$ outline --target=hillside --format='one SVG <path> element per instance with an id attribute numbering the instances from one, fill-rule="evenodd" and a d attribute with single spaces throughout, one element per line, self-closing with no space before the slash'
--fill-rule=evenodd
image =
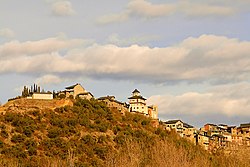
<path id="1" fill-rule="evenodd" d="M 123 115 L 118 111 L 108 109 L 106 105 L 95 100 L 78 100 L 73 102 L 70 100 L 54 100 L 50 101 L 42 100 L 35 100 L 20 99 L 9 102 L 0 108 L 0 148 L 1 158 L 0 162 L 1 166 L 47 166 L 110 166 L 114 167 L 125 166 L 131 167 L 136 166 L 144 167 L 149 166 L 205 166 L 246 166 L 250 163 L 249 156 L 249 151 L 244 152 L 239 155 L 237 153 L 230 155 L 218 154 L 212 155 L 182 138 L 178 137 L 174 132 L 168 132 L 162 129 L 151 126 L 151 120 L 141 115 L 129 113 Z"/>

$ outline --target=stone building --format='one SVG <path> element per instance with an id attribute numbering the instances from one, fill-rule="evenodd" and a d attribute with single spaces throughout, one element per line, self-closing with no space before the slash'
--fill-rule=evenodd
<path id="1" fill-rule="evenodd" d="M 58 96 L 62 96 L 63 95 L 67 98 L 71 98 L 71 97 L 75 99 L 77 97 L 84 99 L 86 99 L 90 100 L 91 98 L 95 98 L 94 97 L 91 92 L 89 92 L 83 88 L 81 84 L 77 83 L 77 84 L 70 86 L 66 87 L 65 90 L 58 93 Z"/>
<path id="2" fill-rule="evenodd" d="M 101 97 L 96 100 L 101 101 L 105 103 L 106 104 L 108 105 L 106 106 L 112 109 L 116 109 L 122 113 L 125 114 L 123 113 L 128 112 L 128 104 L 123 102 L 117 101 L 115 98 L 115 96 L 104 96 L 106 97 Z"/>

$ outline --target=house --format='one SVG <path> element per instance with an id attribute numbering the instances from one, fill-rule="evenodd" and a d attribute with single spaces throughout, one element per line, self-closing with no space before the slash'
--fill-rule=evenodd
<path id="1" fill-rule="evenodd" d="M 80 98 L 82 99 L 86 99 L 89 100 L 95 97 L 93 95 L 91 92 L 84 92 L 86 93 L 81 93 L 76 96 Z"/>
<path id="2" fill-rule="evenodd" d="M 187 138 L 189 140 L 194 143 L 195 143 L 195 135 L 197 131 L 195 127 L 190 125 L 186 123 L 184 123 L 183 126 L 183 137 Z"/>
<path id="3" fill-rule="evenodd" d="M 142 114 L 147 116 L 155 120 L 156 126 L 160 125 L 159 124 L 158 117 L 158 107 L 155 105 L 153 105 L 147 106 L 146 102 L 146 98 L 142 97 L 139 90 L 135 89 L 132 93 L 132 96 L 128 98 L 129 100 L 129 112 L 134 112 Z"/>
<path id="4" fill-rule="evenodd" d="M 209 150 L 210 137 L 208 136 L 207 132 L 203 131 L 200 131 L 196 133 L 195 136 L 196 144 L 198 144 L 204 148 L 205 150 Z"/>
<path id="5" fill-rule="evenodd" d="M 50 92 L 45 93 L 47 92 L 35 92 L 31 94 L 33 95 L 30 97 L 26 97 L 29 99 L 38 99 L 43 100 L 41 99 L 46 100 L 52 100 L 53 98 L 53 94 Z"/>
<path id="6" fill-rule="evenodd" d="M 139 91 L 136 89 L 132 92 L 132 96 L 128 98 L 129 100 L 129 111 L 131 112 L 135 112 L 140 113 L 146 115 L 148 115 L 148 107 L 146 105 L 146 98 L 145 98 L 141 96 Z"/>
<path id="7" fill-rule="evenodd" d="M 64 91 L 59 92 L 57 95 L 60 97 L 61 96 L 65 96 L 67 98 L 74 98 L 74 99 L 78 97 L 83 99 L 87 99 L 90 100 L 91 98 L 95 98 L 94 97 L 92 93 L 87 91 L 83 88 L 81 84 L 77 83 L 77 84 L 70 86 L 66 87 Z"/>
<path id="8" fill-rule="evenodd" d="M 245 145 L 250 146 L 250 123 L 246 123 L 244 124 L 240 124 L 240 127 L 238 127 L 238 133 L 241 134 L 242 138 L 242 142 L 244 146 Z"/>
<path id="9" fill-rule="evenodd" d="M 211 136 L 210 139 L 210 145 L 211 149 L 215 150 L 213 149 L 224 148 L 226 146 L 227 140 L 226 142 L 226 137 L 222 135 L 218 134 L 215 134 Z"/>
<path id="10" fill-rule="evenodd" d="M 217 131 L 218 129 L 217 125 L 209 123 L 208 123 L 204 125 L 204 131 Z"/>
<path id="11" fill-rule="evenodd" d="M 116 100 L 115 97 L 116 96 L 104 96 L 106 97 L 101 97 L 96 100 L 101 101 L 105 103 L 106 104 L 108 105 L 106 106 L 112 109 L 116 109 L 122 113 L 125 114 L 123 113 L 128 112 L 128 107 L 127 103 L 124 103 Z"/>
<path id="12" fill-rule="evenodd" d="M 184 122 L 183 122 L 180 120 L 171 120 L 164 122 L 165 126 L 165 129 L 169 131 L 174 130 L 182 137 L 183 137 L 183 130 Z"/>

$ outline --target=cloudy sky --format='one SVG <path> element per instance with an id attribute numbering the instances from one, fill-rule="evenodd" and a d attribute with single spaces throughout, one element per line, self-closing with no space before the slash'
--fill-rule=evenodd
<path id="1" fill-rule="evenodd" d="M 65 86 L 80 83 L 97 97 L 108 95 L 115 95 L 118 100 L 125 102 L 135 88 L 139 89 L 142 95 L 148 98 L 148 104 L 157 104 L 159 108 L 159 116 L 161 120 L 180 119 L 198 127 L 206 123 L 225 123 L 231 125 L 238 125 L 242 123 L 250 122 L 250 7 L 250 0 L 210 0 L 206 1 L 194 0 L 93 0 L 8 0 L 0 0 L 0 100 L 3 105 L 9 98 L 19 95 L 23 86 L 37 83 L 47 90 L 63 90 Z"/>

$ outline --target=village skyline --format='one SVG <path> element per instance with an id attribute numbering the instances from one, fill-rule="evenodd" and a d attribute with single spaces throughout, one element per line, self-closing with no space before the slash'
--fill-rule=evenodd
<path id="1" fill-rule="evenodd" d="M 42 0 L 38 1 L 30 0 L 19 1 L 13 0 L 0 0 L 0 100 L 2 104 L 12 97 L 20 93 L 24 85 L 38 84 L 46 90 L 62 90 L 66 86 L 75 83 L 81 83 L 96 96 L 115 95 L 120 101 L 126 101 L 130 94 L 135 88 L 139 89 L 148 100 L 147 103 L 159 105 L 159 117 L 164 120 L 173 119 L 180 119 L 198 127 L 206 123 L 237 125 L 248 122 L 250 118 L 250 58 L 249 54 L 250 48 L 250 17 L 249 0 L 240 0 L 236 2 L 232 0 L 206 1 L 188 0 L 184 1 L 180 0 L 113 0 L 99 1 L 95 0 L 89 1 L 65 0 Z"/>

